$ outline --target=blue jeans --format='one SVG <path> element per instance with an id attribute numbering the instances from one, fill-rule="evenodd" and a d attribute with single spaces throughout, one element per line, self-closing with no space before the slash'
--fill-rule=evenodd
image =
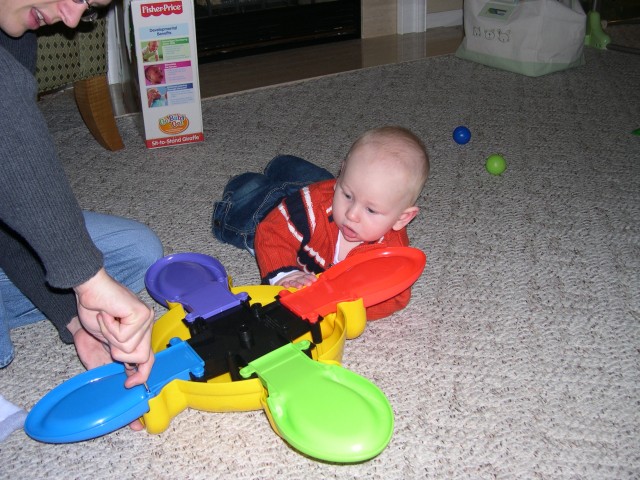
<path id="1" fill-rule="evenodd" d="M 214 203 L 212 222 L 212 232 L 219 241 L 230 244 L 254 254 L 254 241 L 255 233 L 258 223 L 285 197 L 312 183 L 335 178 L 332 174 L 326 170 L 298 157 L 287 155 L 280 155 L 271 160 L 265 169 L 263 174 L 250 172 L 234 177 L 229 181 L 224 190 L 222 200 Z"/>
<path id="2" fill-rule="evenodd" d="M 89 233 L 96 246 L 103 253 L 105 269 L 111 276 L 134 292 L 140 292 L 144 287 L 144 276 L 148 268 L 164 254 L 162 244 L 153 231 L 143 224 L 125 218 L 84 211 L 85 222 Z M 0 268 L 0 368 L 7 366 L 14 358 L 14 349 L 10 336 L 11 329 L 44 320 L 44 315 L 21 292 L 7 277 L 4 271 Z"/>

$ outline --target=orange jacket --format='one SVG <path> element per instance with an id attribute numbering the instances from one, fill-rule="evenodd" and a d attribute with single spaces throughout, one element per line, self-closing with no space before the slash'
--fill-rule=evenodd
<path id="1" fill-rule="evenodd" d="M 266 284 L 279 273 L 295 270 L 301 270 L 315 274 L 322 273 L 332 265 L 338 238 L 338 229 L 332 218 L 332 204 L 335 180 L 328 180 L 313 184 L 286 198 L 265 217 L 259 224 L 256 231 L 254 246 L 262 283 Z M 373 320 L 386 317 L 406 306 L 410 300 L 411 290 L 410 288 L 395 297 L 367 308 L 367 320 Z M 372 249 L 409 245 L 409 239 L 405 228 L 399 231 L 390 231 L 377 242 L 363 243 L 352 250 L 347 256 L 356 255 Z"/>

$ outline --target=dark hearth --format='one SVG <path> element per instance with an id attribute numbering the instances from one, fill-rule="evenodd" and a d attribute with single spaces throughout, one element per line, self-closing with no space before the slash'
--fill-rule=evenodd
<path id="1" fill-rule="evenodd" d="M 214 60 L 312 44 L 357 38 L 361 36 L 360 0 L 195 0 L 196 30 L 199 59 L 200 63 Z"/>

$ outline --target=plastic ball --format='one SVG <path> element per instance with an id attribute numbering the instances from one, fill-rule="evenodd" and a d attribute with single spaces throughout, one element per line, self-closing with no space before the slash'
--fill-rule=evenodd
<path id="1" fill-rule="evenodd" d="M 493 154 L 486 158 L 485 168 L 488 172 L 493 175 L 500 175 L 506 170 L 507 166 L 506 159 L 505 161 L 504 157 L 498 154 Z"/>
<path id="2" fill-rule="evenodd" d="M 471 132 L 467 127 L 463 126 L 459 126 L 454 129 L 453 134 L 453 138 L 457 144 L 465 144 L 469 142 L 471 138 Z"/>

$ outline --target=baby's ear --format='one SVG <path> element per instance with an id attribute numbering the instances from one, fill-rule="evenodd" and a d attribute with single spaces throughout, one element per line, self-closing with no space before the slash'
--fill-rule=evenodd
<path id="1" fill-rule="evenodd" d="M 396 222 L 393 226 L 392 229 L 396 231 L 400 230 L 403 228 L 412 220 L 418 215 L 419 211 L 419 207 L 415 206 L 411 206 L 404 210 L 401 214 Z"/>

